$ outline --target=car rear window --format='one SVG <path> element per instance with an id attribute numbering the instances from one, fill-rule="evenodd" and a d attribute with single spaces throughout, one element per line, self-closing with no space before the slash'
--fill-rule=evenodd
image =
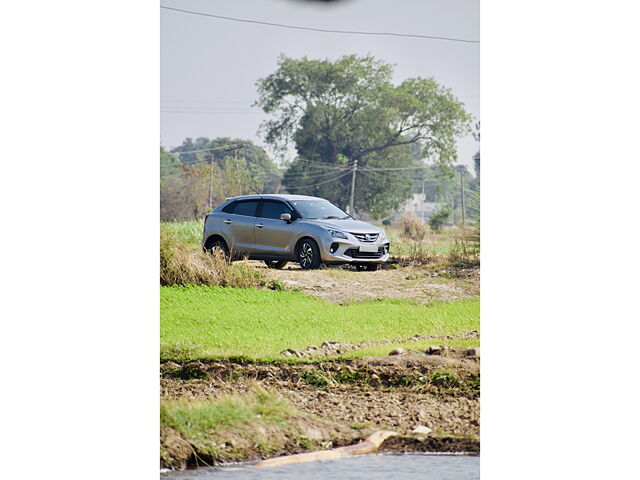
<path id="1" fill-rule="evenodd" d="M 287 213 L 292 214 L 292 210 L 285 204 L 281 202 L 265 200 L 262 208 L 261 217 L 265 218 L 274 219 L 280 219 L 281 213 Z"/>
<path id="2" fill-rule="evenodd" d="M 256 216 L 257 205 L 260 202 L 256 201 L 240 201 L 236 203 L 235 207 L 231 213 L 236 215 L 251 216 Z"/>

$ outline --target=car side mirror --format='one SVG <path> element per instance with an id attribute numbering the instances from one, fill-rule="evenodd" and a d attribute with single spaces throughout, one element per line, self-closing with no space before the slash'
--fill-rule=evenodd
<path id="1" fill-rule="evenodd" d="M 280 217 L 280 219 L 285 221 L 288 223 L 290 223 L 292 219 L 292 218 L 291 214 L 287 213 L 282 213 Z"/>

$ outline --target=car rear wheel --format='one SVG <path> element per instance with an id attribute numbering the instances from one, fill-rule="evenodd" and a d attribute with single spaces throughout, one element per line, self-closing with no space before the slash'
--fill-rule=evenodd
<path id="1" fill-rule="evenodd" d="M 298 258 L 300 265 L 302 269 L 316 269 L 320 266 L 321 262 L 320 253 L 317 244 L 314 240 L 310 239 L 304 239 L 301 243 L 298 249 Z"/>
<path id="2" fill-rule="evenodd" d="M 356 270 L 359 271 L 374 271 L 378 270 L 379 266 L 379 264 L 371 263 L 373 264 L 357 264 L 356 266 Z"/>
<path id="3" fill-rule="evenodd" d="M 224 240 L 217 239 L 211 242 L 206 248 L 209 253 L 214 254 L 221 252 L 225 258 L 229 258 L 229 251 L 227 246 Z"/>
<path id="4" fill-rule="evenodd" d="M 280 261 L 276 260 L 266 260 L 264 261 L 268 268 L 277 269 L 281 269 L 288 264 L 288 261 L 284 260 Z"/>

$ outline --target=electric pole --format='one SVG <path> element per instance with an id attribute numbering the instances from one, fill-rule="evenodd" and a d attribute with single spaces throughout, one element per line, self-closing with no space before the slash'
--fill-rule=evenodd
<path id="1" fill-rule="evenodd" d="M 463 170 L 461 169 L 459 170 L 460 176 L 460 184 L 461 198 L 462 220 L 462 225 L 464 229 L 465 227 L 465 206 L 464 193 L 463 174 Z"/>
<path id="2" fill-rule="evenodd" d="M 234 153 L 234 161 L 236 170 L 239 177 L 239 167 L 237 153 L 238 150 L 244 147 L 243 145 L 237 144 L 235 145 L 228 145 L 220 147 L 215 148 L 207 149 L 209 152 L 217 150 L 222 150 L 226 152 L 231 151 Z M 210 166 L 211 164 L 210 173 L 209 198 L 209 208 L 212 208 L 213 200 L 213 189 L 214 167 L 214 157 L 212 153 L 209 153 L 210 157 Z"/>
<path id="3" fill-rule="evenodd" d="M 213 182 L 214 172 L 214 165 L 213 156 L 211 153 L 210 162 L 210 166 L 211 164 L 210 171 L 210 175 L 209 196 L 209 209 L 213 208 L 212 207 Z"/>
<path id="4" fill-rule="evenodd" d="M 234 150 L 233 148 L 234 160 L 235 166 L 239 184 L 239 190 L 240 188 L 239 194 L 242 195 L 243 193 L 243 185 L 242 178 L 240 174 L 240 172 L 238 160 L 238 156 L 237 154 L 238 150 L 236 147 Z"/>
<path id="5" fill-rule="evenodd" d="M 351 192 L 350 195 L 349 214 L 354 217 L 354 205 L 355 183 L 355 179 L 357 167 L 358 160 L 356 158 L 353 163 L 352 170 Z"/>
<path id="6" fill-rule="evenodd" d="M 425 220 L 425 205 L 426 201 L 425 188 L 425 180 L 423 177 L 422 184 L 422 195 L 421 214 L 421 218 L 424 223 Z"/>

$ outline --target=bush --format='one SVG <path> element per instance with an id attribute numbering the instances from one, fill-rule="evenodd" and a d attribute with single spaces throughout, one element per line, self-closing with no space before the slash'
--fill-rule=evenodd
<path id="1" fill-rule="evenodd" d="M 432 215 L 428 222 L 430 227 L 432 231 L 436 233 L 440 233 L 444 224 L 449 217 L 452 212 L 447 208 L 442 208 L 436 214 Z"/>
<path id="2" fill-rule="evenodd" d="M 160 250 L 160 284 L 164 286 L 177 285 L 215 285 L 246 288 L 256 288 L 263 287 L 266 282 L 260 272 L 244 262 L 232 263 L 228 262 L 221 252 L 213 254 L 193 250 L 190 245 L 178 239 L 176 235 L 167 228 L 161 227 Z"/>
<path id="3" fill-rule="evenodd" d="M 412 216 L 405 216 L 400 219 L 399 224 L 401 234 L 415 241 L 421 241 L 426 237 L 427 231 L 423 222 L 417 218 Z"/>

